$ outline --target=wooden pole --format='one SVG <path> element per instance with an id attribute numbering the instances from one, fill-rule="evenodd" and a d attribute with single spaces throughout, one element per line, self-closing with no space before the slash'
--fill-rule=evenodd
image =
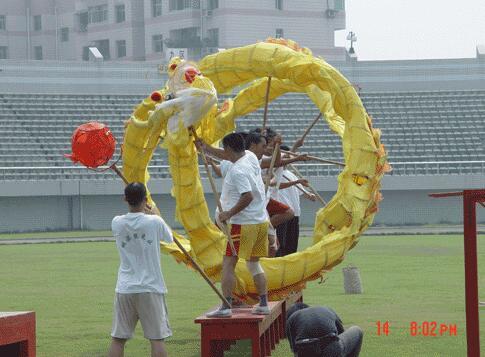
<path id="1" fill-rule="evenodd" d="M 192 265 L 202 276 L 219 297 L 227 306 L 231 306 L 227 300 L 210 279 L 202 269 L 185 249 L 175 236 L 172 237 L 175 243 L 187 258 L 188 258 Z M 121 171 L 117 168 L 116 164 L 109 166 L 123 181 L 126 185 L 130 183 L 128 181 Z"/>
<path id="2" fill-rule="evenodd" d="M 209 156 L 210 160 L 214 161 L 214 163 L 219 164 L 222 162 L 220 160 L 213 157 L 214 156 Z M 207 158 L 207 155 L 206 156 Z"/>
<path id="3" fill-rule="evenodd" d="M 173 239 L 175 243 L 184 254 L 190 261 L 191 263 L 194 267 L 202 276 L 214 291 L 219 297 L 227 306 L 231 306 L 231 305 L 206 274 L 185 249 L 175 236 L 173 236 Z"/>
<path id="4" fill-rule="evenodd" d="M 123 174 L 118 168 L 115 163 L 111 165 L 110 168 L 112 170 L 121 178 L 126 185 L 130 184 L 129 183 L 125 176 Z"/>
<path id="5" fill-rule="evenodd" d="M 219 212 L 223 212 L 222 206 L 220 202 L 220 198 L 216 187 L 214 179 L 210 170 L 207 158 L 204 150 L 202 149 L 200 150 L 210 183 L 216 202 Z M 222 222 L 223 226 L 223 230 L 226 236 L 233 255 L 237 257 L 237 253 L 233 241 L 231 237 L 230 232 L 225 222 Z M 195 140 L 199 139 L 194 128 L 191 127 L 189 128 L 193 135 Z"/>
<path id="6" fill-rule="evenodd" d="M 267 89 L 266 87 L 265 102 L 264 113 L 262 131 L 263 136 L 266 128 L 267 120 L 268 105 L 269 101 L 269 97 L 271 82 L 272 77 L 270 76 L 268 76 Z"/>
<path id="7" fill-rule="evenodd" d="M 300 140 L 304 140 L 305 138 L 314 126 L 322 116 L 322 115 L 321 111 L 316 118 L 314 120 L 308 127 L 300 138 Z"/>
<path id="8" fill-rule="evenodd" d="M 345 167 L 345 164 L 337 161 L 329 160 L 325 159 L 321 159 L 321 158 L 309 155 L 306 156 L 312 160 L 324 163 L 327 163 L 337 165 L 343 167 Z M 281 151 L 281 152 L 287 154 L 295 156 L 297 156 L 302 155 L 290 151 L 282 150 Z"/>
<path id="9" fill-rule="evenodd" d="M 298 190 L 305 194 L 308 194 L 308 192 L 301 187 L 299 185 L 301 184 L 297 184 L 295 185 Z M 292 180 L 285 175 L 282 176 L 289 182 L 292 182 Z"/>
<path id="10" fill-rule="evenodd" d="M 326 201 L 323 198 L 318 192 L 319 191 L 315 190 L 313 186 L 309 183 L 309 188 L 312 192 L 312 193 L 316 195 L 317 199 L 325 206 L 327 205 Z M 303 178 L 302 174 L 299 171 L 294 165 L 290 164 L 289 166 L 295 173 L 299 178 Z"/>
<path id="11" fill-rule="evenodd" d="M 275 165 L 276 158 L 280 149 L 280 144 L 278 141 L 275 145 L 272 157 L 266 178 L 265 183 L 265 192 L 267 192 L 272 177 L 274 165 Z"/>
<path id="12" fill-rule="evenodd" d="M 268 76 L 267 86 L 266 90 L 265 99 L 265 105 L 264 110 L 263 123 L 262 127 L 261 134 L 264 135 L 266 128 L 268 107 L 270 90 L 272 77 Z M 280 144 L 278 142 L 275 146 L 267 176 L 265 182 L 265 192 L 267 192 L 272 176 L 274 165 L 279 148 Z"/>

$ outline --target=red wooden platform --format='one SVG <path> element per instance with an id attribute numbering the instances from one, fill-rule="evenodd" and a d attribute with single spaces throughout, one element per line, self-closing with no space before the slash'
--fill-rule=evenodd
<path id="1" fill-rule="evenodd" d="M 35 319 L 35 312 L 0 312 L 0 356 L 5 357 L 35 357 L 36 353 Z"/>
<path id="2" fill-rule="evenodd" d="M 286 308 L 296 301 L 302 301 L 301 293 L 292 295 L 287 299 L 283 301 L 269 302 L 270 311 L 270 315 L 254 315 L 251 313 L 252 307 L 246 308 L 233 308 L 233 313 L 231 318 L 209 318 L 204 315 L 198 317 L 194 323 L 201 323 L 201 357 L 222 357 L 225 350 L 229 350 L 231 346 L 238 340 L 249 339 L 252 341 L 252 357 L 261 357 L 270 356 L 271 352 L 279 341 L 285 337 L 286 312 Z"/>

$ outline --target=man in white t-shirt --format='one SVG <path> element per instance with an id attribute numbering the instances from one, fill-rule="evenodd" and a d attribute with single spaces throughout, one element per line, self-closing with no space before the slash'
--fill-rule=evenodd
<path id="1" fill-rule="evenodd" d="M 300 202 L 300 196 L 304 194 L 304 197 L 312 201 L 316 201 L 316 196 L 313 194 L 305 190 L 302 186 L 307 186 L 308 182 L 304 179 L 300 179 L 291 172 L 285 169 L 282 174 L 282 180 L 279 185 L 279 200 L 293 209 L 294 213 L 294 217 L 288 221 L 277 227 L 277 234 L 280 246 L 279 250 L 277 251 L 276 256 L 283 256 L 297 252 L 299 236 L 299 218 L 301 213 Z"/>
<path id="2" fill-rule="evenodd" d="M 223 138 L 223 144 L 224 150 L 209 147 L 200 141 L 196 144 L 203 146 L 206 150 L 222 159 L 231 161 L 233 165 L 228 165 L 227 172 L 224 178 L 221 196 L 221 204 L 223 211 L 219 213 L 219 221 L 230 223 L 230 231 L 238 256 L 233 255 L 228 244 L 223 260 L 221 284 L 224 295 L 229 303 L 232 304 L 232 292 L 235 286 L 235 268 L 239 258 L 245 259 L 248 269 L 251 274 L 260 298 L 259 305 L 252 310 L 254 314 L 269 314 L 269 308 L 267 302 L 267 289 L 265 273 L 260 264 L 259 259 L 268 255 L 268 216 L 266 212 L 266 200 L 264 186 L 261 175 L 261 170 L 259 162 L 255 154 L 245 150 L 245 143 L 243 138 L 240 134 L 232 133 Z M 207 317 L 228 317 L 232 315 L 232 306 L 223 305 L 218 309 L 208 314 Z"/>
<path id="3" fill-rule="evenodd" d="M 115 237 L 120 259 L 115 295 L 112 334 L 112 341 L 108 357 L 123 356 L 126 341 L 132 337 L 136 324 L 140 320 L 144 333 L 145 338 L 149 339 L 151 344 L 151 356 L 168 357 L 163 340 L 172 335 L 168 319 L 168 314 L 164 296 L 167 292 L 160 265 L 160 240 L 170 243 L 174 241 L 171 231 L 161 217 L 151 214 L 145 214 L 147 203 L 147 195 L 145 186 L 141 183 L 135 182 L 127 185 L 125 189 L 125 199 L 129 207 L 129 213 L 114 217 L 112 224 L 112 232 Z"/>
<path id="4" fill-rule="evenodd" d="M 275 187 L 270 187 L 266 196 L 266 209 L 268 213 L 270 222 L 268 237 L 270 243 L 269 256 L 274 257 L 278 248 L 275 228 L 294 217 L 292 209 L 288 206 L 277 199 L 278 191 Z M 245 139 L 246 153 L 252 152 L 257 158 L 262 169 L 268 169 L 272 160 L 271 156 L 264 156 L 264 152 L 267 150 L 266 143 L 266 138 L 260 134 L 259 130 L 254 130 L 248 133 L 239 133 Z M 296 161 L 305 161 L 309 158 L 305 155 L 301 155 L 290 158 L 286 156 L 283 160 L 279 153 L 276 158 L 275 165 L 276 172 L 280 173 L 280 179 L 283 166 Z M 222 160 L 219 166 L 211 160 L 210 162 L 216 175 L 220 177 L 225 177 L 229 169 L 234 164 L 227 160 Z M 219 157 L 223 158 L 218 154 L 220 150 L 206 145 L 206 150 Z M 273 142 L 279 138 L 272 137 Z M 263 174 L 263 179 L 268 175 Z M 216 224 L 219 224 L 216 217 Z"/>
<path id="5" fill-rule="evenodd" d="M 259 134 L 251 133 L 252 134 L 241 133 L 237 133 L 242 136 L 244 140 L 246 149 L 245 153 L 249 155 L 252 159 L 252 164 L 255 165 L 257 161 L 259 169 L 255 168 L 262 176 L 261 166 L 267 163 L 262 163 L 262 158 L 266 143 L 265 138 Z M 270 217 L 268 211 L 268 219 L 270 223 L 268 230 L 269 249 L 268 253 L 270 257 L 274 257 L 278 248 L 276 232 L 271 223 L 272 218 Z M 211 160 L 210 162 L 217 176 L 224 178 L 233 164 L 231 161 L 222 159 L 219 166 Z M 206 150 L 219 157 L 223 158 L 225 156 L 220 156 L 221 150 L 210 147 L 206 147 Z M 216 211 L 216 224 L 221 227 L 221 224 L 218 219 L 219 212 L 217 208 Z M 268 207 L 269 196 L 266 194 L 266 203 Z M 290 209 L 285 206 L 282 211 Z M 253 160 L 255 156 L 257 160 Z M 292 217 L 292 212 L 290 217 L 288 219 Z"/>
<path id="6" fill-rule="evenodd" d="M 281 257 L 282 247 L 284 243 L 286 228 L 289 222 L 299 221 L 297 217 L 295 220 L 295 212 L 292 206 L 285 202 L 280 197 L 280 184 L 282 180 L 283 171 L 285 166 L 294 162 L 301 161 L 308 161 L 309 159 L 306 154 L 291 157 L 287 155 L 281 156 L 281 151 L 276 156 L 276 160 L 273 172 L 269 175 L 269 164 L 263 168 L 267 168 L 262 175 L 266 178 L 271 175 L 271 182 L 276 182 L 268 188 L 269 200 L 267 208 L 272 226 L 276 228 L 274 235 L 276 233 L 279 248 L 275 255 Z M 276 143 L 281 143 L 282 138 L 278 133 L 270 128 L 266 128 L 265 132 L 267 144 L 264 151 L 263 160 L 270 163 L 272 158 Z M 249 135 L 253 135 L 259 133 L 261 129 L 253 129 Z M 281 145 L 280 149 L 288 150 L 287 146 Z"/>
<path id="7" fill-rule="evenodd" d="M 316 196 L 313 194 L 308 192 L 304 187 L 308 187 L 308 181 L 304 179 L 300 179 L 284 166 L 281 175 L 281 181 L 274 180 L 274 187 L 278 187 L 278 197 L 279 201 L 291 207 L 294 213 L 294 217 L 286 222 L 277 227 L 277 234 L 280 246 L 279 250 L 277 251 L 276 256 L 284 256 L 296 252 L 298 247 L 299 233 L 299 217 L 301 213 L 300 202 L 300 197 L 302 194 L 306 198 L 312 201 L 316 201 Z M 285 146 L 281 146 L 281 150 L 288 150 L 289 148 Z"/>

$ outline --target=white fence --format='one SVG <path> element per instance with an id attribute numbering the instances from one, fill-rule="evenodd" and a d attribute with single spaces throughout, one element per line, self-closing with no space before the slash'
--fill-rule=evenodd
<path id="1" fill-rule="evenodd" d="M 62 167 L 0 167 L 0 180 L 4 181 L 33 180 L 66 180 L 93 179 L 100 180 L 114 178 L 115 173 L 110 170 L 106 170 L 101 172 L 87 169 L 81 166 L 64 166 Z M 397 176 L 420 175 L 457 175 L 480 174 L 485 175 L 485 161 L 434 161 L 432 162 L 405 162 L 391 163 L 393 170 L 387 175 Z M 326 177 L 336 176 L 341 172 L 341 168 L 330 164 L 299 164 L 298 168 L 304 176 L 313 177 L 317 176 Z M 153 165 L 148 168 L 151 178 L 170 178 L 169 165 Z M 199 169 L 202 176 L 206 177 L 204 166 L 200 164 Z"/>

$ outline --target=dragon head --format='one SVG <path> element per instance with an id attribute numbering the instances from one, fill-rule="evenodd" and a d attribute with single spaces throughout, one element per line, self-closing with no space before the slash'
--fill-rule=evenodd
<path id="1" fill-rule="evenodd" d="M 208 91 L 216 95 L 216 91 L 211 81 L 202 75 L 195 63 L 182 59 L 179 57 L 175 57 L 170 60 L 168 67 L 168 73 L 169 79 L 166 85 L 167 91 L 177 96 L 176 93 L 183 89 L 192 88 L 196 88 Z"/>

